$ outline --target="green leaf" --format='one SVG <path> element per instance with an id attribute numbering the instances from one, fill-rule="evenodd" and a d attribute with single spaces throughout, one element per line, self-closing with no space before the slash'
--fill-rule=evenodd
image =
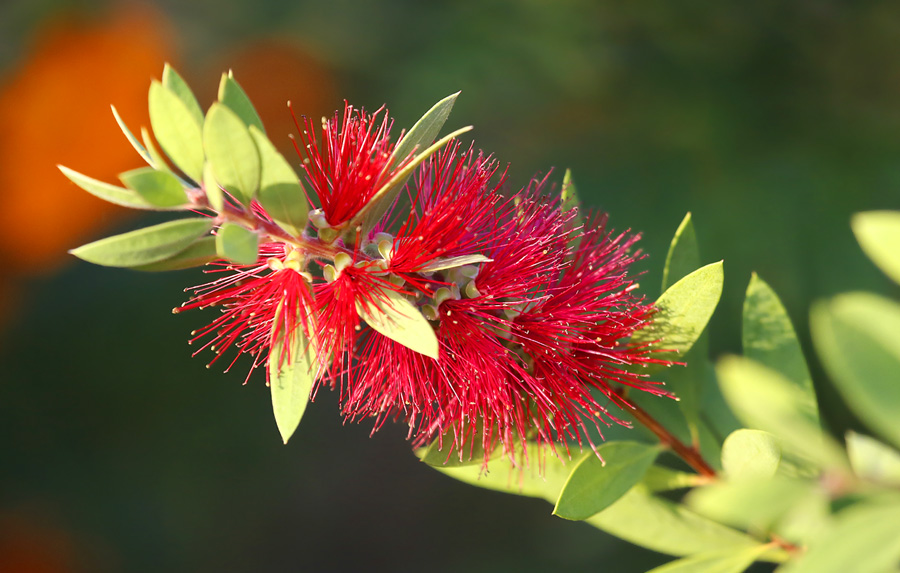
<path id="1" fill-rule="evenodd" d="M 740 547 L 754 547 L 759 543 L 748 535 L 694 513 L 682 505 L 651 495 L 640 483 L 605 510 L 587 519 L 586 522 L 606 532 L 642 547 L 662 553 L 679 556 Z"/>
<path id="2" fill-rule="evenodd" d="M 851 220 L 851 226 L 861 247 L 868 257 L 886 274 L 894 281 L 900 284 L 900 211 L 872 211 L 855 214 Z"/>
<path id="3" fill-rule="evenodd" d="M 860 503 L 849 507 L 840 512 L 830 527 L 810 543 L 807 552 L 778 569 L 779 573 L 880 573 L 895 571 L 900 557 L 900 503 L 895 501 L 886 503 Z"/>
<path id="4" fill-rule="evenodd" d="M 216 235 L 216 249 L 219 256 L 241 265 L 254 265 L 258 259 L 258 253 L 259 235 L 255 232 L 235 223 L 226 222 L 218 231 Z"/>
<path id="5" fill-rule="evenodd" d="M 492 262 L 492 260 L 480 254 L 473 254 L 447 258 L 438 259 L 421 268 L 419 272 L 432 272 L 449 269 L 472 264 L 476 264 L 488 262 Z"/>
<path id="6" fill-rule="evenodd" d="M 220 83 L 218 93 L 218 100 L 232 110 L 243 122 L 248 128 L 252 126 L 256 128 L 265 135 L 265 129 L 258 114 L 250 100 L 242 88 L 234 78 L 231 69 L 227 74 L 223 74 Z"/>
<path id="7" fill-rule="evenodd" d="M 886 438 L 895 446 L 900 446 L 900 342 L 900 305 L 888 299 L 869 293 L 847 293 L 834 298 L 830 302 L 814 304 L 811 314 L 813 341 L 824 364 L 850 408 L 871 428 Z"/>
<path id="8" fill-rule="evenodd" d="M 202 123 L 198 121 L 195 115 L 177 95 L 158 81 L 152 81 L 149 93 L 149 109 L 151 124 L 154 134 L 161 147 L 173 162 L 178 167 L 189 177 L 198 182 L 202 176 L 204 157 Z"/>
<path id="9" fill-rule="evenodd" d="M 151 166 L 155 166 L 154 160 L 150 155 L 147 150 L 137 139 L 126 125 L 115 107 L 116 106 L 111 106 L 112 112 L 117 123 L 121 130 L 138 154 Z"/>
<path id="10" fill-rule="evenodd" d="M 751 360 L 740 357 L 726 357 L 719 361 L 717 371 L 723 395 L 733 411 L 748 427 L 767 431 L 775 435 L 783 449 L 788 450 L 800 458 L 810 460 L 821 466 L 841 468 L 847 467 L 841 450 L 819 427 L 818 419 L 811 416 L 806 406 L 808 402 L 806 393 L 778 373 Z"/>
<path id="11" fill-rule="evenodd" d="M 596 448 L 603 460 L 595 456 L 587 456 L 576 465 L 564 486 L 553 512 L 557 516 L 573 520 L 583 520 L 605 509 L 628 491 L 634 485 L 641 480 L 660 452 L 660 447 L 633 442 L 607 442 Z"/>
<path id="12" fill-rule="evenodd" d="M 453 139 L 473 128 L 469 126 L 457 130 L 440 139 L 432 145 L 416 155 L 375 193 L 370 200 L 351 221 L 346 224 L 346 228 L 354 229 L 361 225 L 363 234 L 367 233 L 384 215 L 393 203 L 409 177 L 422 162 L 446 145 Z"/>
<path id="13" fill-rule="evenodd" d="M 688 212 L 680 223 L 670 244 L 663 272 L 662 291 L 666 290 L 674 283 L 700 267 L 700 260 L 699 249 L 690 211 Z"/>
<path id="14" fill-rule="evenodd" d="M 900 452 L 868 436 L 851 431 L 846 434 L 846 442 L 849 460 L 855 474 L 861 478 L 880 484 L 892 487 L 900 487 Z"/>
<path id="15" fill-rule="evenodd" d="M 413 160 L 374 195 L 368 204 L 347 226 L 350 230 L 362 223 L 364 233 L 380 220 L 393 203 L 409 176 L 418 164 L 446 144 L 449 140 L 471 128 L 459 130 L 444 138 L 434 145 L 431 145 L 445 123 L 460 92 L 457 92 L 439 101 L 417 121 L 415 125 L 398 141 L 391 156 L 388 169 L 392 169 L 408 158 L 411 154 L 415 153 Z"/>
<path id="16" fill-rule="evenodd" d="M 740 573 L 744 571 L 765 552 L 770 548 L 765 545 L 759 545 L 754 547 L 742 548 L 734 548 L 723 551 L 716 551 L 689 556 L 663 565 L 653 569 L 647 573 Z"/>
<path id="17" fill-rule="evenodd" d="M 151 167 L 163 171 L 172 172 L 162 153 L 157 149 L 147 128 L 143 127 L 141 129 L 141 133 L 145 148 L 152 160 Z"/>
<path id="18" fill-rule="evenodd" d="M 135 191 L 148 202 L 159 207 L 186 207 L 189 201 L 185 191 L 176 177 L 169 172 L 159 171 L 151 167 L 144 167 L 122 173 L 119 177 L 128 188 Z"/>
<path id="19" fill-rule="evenodd" d="M 793 326 L 779 298 L 767 283 L 753 273 L 746 292 L 743 310 L 743 323 L 742 336 L 744 355 L 777 372 L 795 385 L 802 391 L 804 398 L 802 406 L 806 415 L 815 419 L 819 418 L 815 392 L 810 374 Z"/>
<path id="20" fill-rule="evenodd" d="M 86 176 L 64 166 L 57 165 L 61 172 L 70 180 L 84 190 L 99 198 L 111 203 L 130 208 L 151 210 L 160 208 L 149 203 L 135 191 L 112 185 Z"/>
<path id="21" fill-rule="evenodd" d="M 213 224 L 210 218 L 188 218 L 173 221 L 102 239 L 74 249 L 70 253 L 84 260 L 98 265 L 118 267 L 134 267 L 168 259 L 189 247 L 195 240 L 209 232 Z"/>
<path id="22" fill-rule="evenodd" d="M 426 447 L 419 450 L 416 454 L 422 462 L 435 467 L 459 467 L 473 465 L 483 466 L 485 455 L 483 440 L 483 421 L 479 420 L 476 427 L 468 437 L 462 447 L 454 444 L 454 436 L 453 429 L 448 430 L 444 435 L 434 440 Z M 490 458 L 502 457 L 502 446 L 497 445 Z"/>
<path id="23" fill-rule="evenodd" d="M 357 313 L 369 326 L 379 333 L 412 350 L 434 359 L 438 358 L 438 340 L 431 325 L 418 309 L 399 292 L 377 287 L 377 291 L 372 293 L 368 300 L 357 300 L 356 305 Z"/>
<path id="24" fill-rule="evenodd" d="M 180 270 L 202 266 L 209 262 L 219 259 L 216 248 L 216 238 L 212 236 L 205 236 L 196 241 L 182 251 L 169 258 L 153 263 L 129 267 L 134 270 L 153 272 Z"/>
<path id="25" fill-rule="evenodd" d="M 724 524 L 749 529 L 768 531 L 775 522 L 784 515 L 801 499 L 807 495 L 814 486 L 811 482 L 781 478 L 774 479 L 725 481 L 694 489 L 687 496 L 685 500 L 686 505 L 698 513 Z"/>
<path id="26" fill-rule="evenodd" d="M 277 150 L 262 131 L 251 125 L 249 130 L 260 153 L 261 165 L 260 187 L 257 199 L 272 219 L 280 226 L 295 236 L 301 236 L 307 224 L 308 204 L 305 192 L 295 172 L 287 161 Z"/>
<path id="27" fill-rule="evenodd" d="M 587 456 L 594 456 L 593 452 L 584 452 L 567 462 L 560 460 L 549 446 L 541 446 L 529 441 L 524 451 L 516 456 L 517 467 L 513 467 L 510 460 L 499 456 L 491 459 L 487 471 L 482 470 L 481 464 L 450 466 L 437 465 L 433 468 L 448 476 L 468 484 L 487 489 L 523 496 L 541 498 L 554 503 L 570 473 L 572 465 Z M 427 453 L 427 448 L 420 448 L 415 455 L 422 457 Z"/>
<path id="28" fill-rule="evenodd" d="M 259 186 L 261 173 L 260 154 L 248 129 L 241 119 L 227 107 L 215 102 L 209 110 L 203 130 L 203 144 L 216 181 L 242 204 L 249 207 Z"/>
<path id="29" fill-rule="evenodd" d="M 191 114 L 198 125 L 202 125 L 204 119 L 204 115 L 201 107 L 197 99 L 190 88 L 180 75 L 167 63 L 165 63 L 162 78 L 162 85 L 176 95 L 182 102 Z"/>
<path id="30" fill-rule="evenodd" d="M 710 478 L 692 473 L 684 472 L 656 465 L 652 465 L 643 476 L 640 483 L 650 492 L 655 492 L 668 491 L 698 486 L 703 485 L 709 482 Z"/>
<path id="31" fill-rule="evenodd" d="M 220 213 L 224 210 L 225 201 L 223 192 L 216 180 L 210 163 L 206 163 L 204 166 L 202 185 L 208 201 L 211 208 Z"/>
<path id="32" fill-rule="evenodd" d="M 302 317 L 294 321 L 287 321 L 284 316 L 284 299 L 277 306 L 272 332 L 272 341 L 268 364 L 268 369 L 273 408 L 277 426 L 285 445 L 298 426 L 307 406 L 312 388 L 315 382 L 318 363 L 315 357 L 315 351 L 305 335 L 301 325 Z M 292 322 L 297 325 L 287 338 L 290 346 L 285 348 L 285 333 Z"/>
<path id="33" fill-rule="evenodd" d="M 781 457 L 781 451 L 774 436 L 767 432 L 759 430 L 739 429 L 728 436 L 723 444 L 722 453 L 722 466 L 729 479 L 764 479 L 774 476 L 778 467 Z"/>
<path id="34" fill-rule="evenodd" d="M 658 310 L 651 325 L 635 333 L 632 338 L 633 343 L 644 344 L 654 343 L 655 348 L 676 351 L 660 354 L 663 356 L 676 359 L 690 350 L 705 328 L 715 309 L 721 295 L 724 277 L 721 260 L 700 268 L 681 279 L 664 292 L 655 303 Z"/>

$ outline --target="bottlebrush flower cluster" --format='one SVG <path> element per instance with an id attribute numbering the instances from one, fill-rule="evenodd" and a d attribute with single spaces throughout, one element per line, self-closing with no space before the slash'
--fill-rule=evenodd
<path id="1" fill-rule="evenodd" d="M 194 296 L 176 311 L 213 306 L 222 312 L 212 323 L 194 333 L 194 341 L 231 367 L 242 353 L 252 356 L 252 367 L 265 366 L 279 427 L 286 442 L 311 397 L 323 386 L 338 390 L 343 415 L 351 421 L 373 418 L 375 430 L 391 419 L 406 422 L 414 446 L 438 440 L 448 457 L 483 450 L 484 464 L 498 447 L 511 460 L 527 439 L 547 443 L 584 443 L 590 427 L 619 422 L 609 405 L 624 405 L 623 386 L 665 395 L 667 391 L 637 372 L 642 365 L 664 362 L 645 344 L 631 343 L 631 336 L 649 323 L 655 308 L 637 294 L 628 268 L 642 255 L 633 247 L 639 236 L 608 230 L 606 214 L 581 219 L 571 197 L 560 198 L 545 176 L 512 193 L 500 192 L 507 182 L 496 161 L 449 136 L 433 142 L 456 96 L 440 101 L 415 127 L 392 140 L 392 122 L 383 109 L 371 115 L 349 106 L 317 127 L 309 119 L 298 122 L 301 177 L 285 175 L 284 160 L 265 138 L 257 118 L 235 102 L 246 98 L 230 75 L 224 78 L 219 100 L 199 122 L 203 146 L 199 164 L 183 151 L 185 141 L 175 141 L 151 90 L 151 120 L 160 145 L 183 174 L 183 197 L 160 206 L 158 189 L 123 174 L 127 189 L 117 189 L 116 203 L 143 201 L 157 207 L 208 212 L 209 227 L 159 239 L 155 227 L 99 241 L 72 252 L 94 262 L 152 270 L 206 264 L 213 280 L 194 289 Z M 123 237 L 141 232 L 166 254 L 132 253 L 138 262 L 129 265 Z M 168 67 L 162 87 L 169 110 L 181 110 L 169 93 L 183 98 L 178 76 Z M 153 173 L 170 173 L 148 141 L 135 147 L 148 153 Z M 95 180 L 67 171 L 74 182 L 102 197 Z M 256 164 L 233 152 L 240 139 L 259 155 Z M 229 147 L 220 146 L 217 134 L 228 132 Z M 204 219 L 186 219 L 181 226 L 203 224 Z M 107 251 L 119 253 L 112 263 Z"/>

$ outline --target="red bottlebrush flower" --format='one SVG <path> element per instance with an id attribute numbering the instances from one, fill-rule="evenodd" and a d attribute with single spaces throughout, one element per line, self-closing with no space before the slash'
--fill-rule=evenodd
<path id="1" fill-rule="evenodd" d="M 321 127 L 322 141 L 318 143 L 314 135 L 316 131 L 313 121 L 309 118 L 304 118 L 303 125 L 297 124 L 304 148 L 297 151 L 304 157 L 303 168 L 319 201 L 323 215 L 328 226 L 337 228 L 348 222 L 364 208 L 376 193 L 403 165 L 406 158 L 392 162 L 391 157 L 395 144 L 388 138 L 392 123 L 383 107 L 370 115 L 345 103 L 342 119 L 336 111 L 332 119 L 323 119 Z"/>

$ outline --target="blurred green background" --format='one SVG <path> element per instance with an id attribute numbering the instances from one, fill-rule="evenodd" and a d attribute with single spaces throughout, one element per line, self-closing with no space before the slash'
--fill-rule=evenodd
<path id="1" fill-rule="evenodd" d="M 289 446 L 280 445 L 261 372 L 243 386 L 248 360 L 225 375 L 190 357 L 187 333 L 213 319 L 213 313 L 168 314 L 184 299 L 183 288 L 204 281 L 199 271 L 148 276 L 75 262 L 64 251 L 97 237 L 155 221 L 103 205 L 67 182 L 53 166 L 58 163 L 107 180 L 141 162 L 116 128 L 108 107 L 114 103 L 133 128 L 146 123 L 146 89 L 171 60 L 208 104 L 221 72 L 231 67 L 258 106 L 273 138 L 286 147 L 292 130 L 284 101 L 315 118 L 340 107 L 343 99 L 373 109 L 386 102 L 399 126 L 410 126 L 435 100 L 462 89 L 448 127 L 475 124 L 475 143 L 508 164 L 512 187 L 552 168 L 557 182 L 570 167 L 586 204 L 610 212 L 612 225 L 643 232 L 642 289 L 655 299 L 668 243 L 684 213 L 692 210 L 705 262 L 726 259 L 724 299 L 711 325 L 712 354 L 740 351 L 740 305 L 752 269 L 780 292 L 808 350 L 807 309 L 811 300 L 850 289 L 889 291 L 890 285 L 859 252 L 848 225 L 851 212 L 900 206 L 900 3 L 885 1 L 730 2 L 473 0 L 446 2 L 387 1 L 223 0 L 133 2 L 6 0 L 0 14 L 0 571 L 643 571 L 668 558 L 638 550 L 587 526 L 553 518 L 546 503 L 478 490 L 446 479 L 412 457 L 402 426 L 388 427 L 370 440 L 367 424 L 342 426 L 334 394 L 321 392 Z M 825 393 L 826 410 L 835 429 L 851 423 L 832 395 Z"/>

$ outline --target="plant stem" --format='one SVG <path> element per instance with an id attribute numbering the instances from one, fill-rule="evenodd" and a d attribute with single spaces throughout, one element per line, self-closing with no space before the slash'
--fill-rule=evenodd
<path id="1" fill-rule="evenodd" d="M 716 472 L 703 458 L 697 447 L 687 446 L 654 418 L 645 410 L 623 396 L 624 401 L 631 410 L 632 416 L 639 422 L 656 435 L 663 444 L 667 446 L 691 467 L 701 475 L 708 477 L 716 477 Z"/>

